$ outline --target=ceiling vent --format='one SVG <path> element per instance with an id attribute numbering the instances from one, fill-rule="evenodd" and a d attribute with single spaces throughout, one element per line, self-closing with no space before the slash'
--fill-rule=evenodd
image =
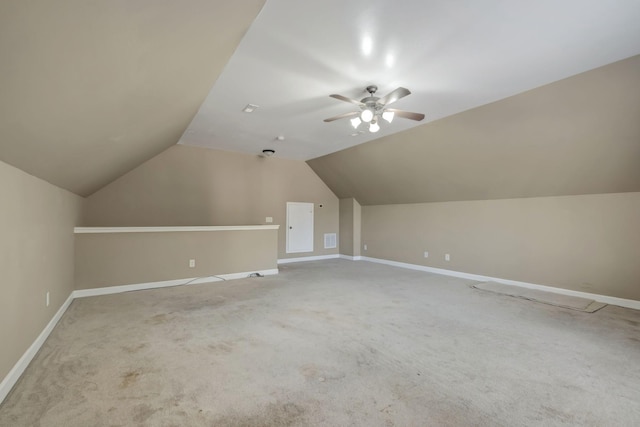
<path id="1" fill-rule="evenodd" d="M 242 111 L 246 113 L 251 113 L 257 109 L 258 107 L 257 105 L 251 104 L 247 104 Z"/>

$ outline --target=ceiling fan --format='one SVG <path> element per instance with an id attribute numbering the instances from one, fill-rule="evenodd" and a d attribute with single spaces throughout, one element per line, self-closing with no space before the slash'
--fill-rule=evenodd
<path id="1" fill-rule="evenodd" d="M 366 88 L 370 95 L 359 101 L 337 94 L 331 94 L 330 97 L 360 106 L 360 111 L 355 111 L 324 119 L 324 122 L 329 122 L 344 118 L 352 117 L 351 122 L 352 126 L 356 129 L 363 123 L 369 123 L 369 131 L 375 134 L 380 128 L 379 123 L 380 117 L 390 123 L 395 116 L 420 121 L 424 119 L 424 114 L 395 109 L 387 108 L 387 106 L 411 93 L 408 89 L 401 87 L 394 90 L 382 98 L 376 97 L 375 94 L 378 88 L 374 85 L 371 85 Z"/>

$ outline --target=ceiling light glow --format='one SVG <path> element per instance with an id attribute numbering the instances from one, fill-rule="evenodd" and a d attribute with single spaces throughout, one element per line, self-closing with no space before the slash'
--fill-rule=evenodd
<path id="1" fill-rule="evenodd" d="M 394 112 L 390 111 L 384 111 L 381 117 L 389 123 L 391 123 L 394 117 Z"/>
<path id="2" fill-rule="evenodd" d="M 369 131 L 372 133 L 378 132 L 380 128 L 377 122 L 374 121 L 370 123 Z"/>
<path id="3" fill-rule="evenodd" d="M 363 122 L 367 123 L 371 121 L 372 120 L 374 116 L 373 112 L 369 109 L 368 108 L 363 110 L 360 116 L 360 118 Z"/>
<path id="4" fill-rule="evenodd" d="M 351 119 L 351 123 L 354 128 L 355 129 L 359 128 L 358 127 L 362 122 L 360 118 L 358 117 L 354 117 L 356 118 Z"/>
<path id="5" fill-rule="evenodd" d="M 361 49 L 362 47 L 362 52 L 365 56 L 369 56 L 372 52 L 373 44 L 373 42 L 370 36 L 364 36 L 362 42 Z"/>
<path id="6" fill-rule="evenodd" d="M 393 55 L 389 54 L 386 56 L 385 63 L 388 68 L 389 68 L 393 67 L 394 63 L 394 59 Z"/>

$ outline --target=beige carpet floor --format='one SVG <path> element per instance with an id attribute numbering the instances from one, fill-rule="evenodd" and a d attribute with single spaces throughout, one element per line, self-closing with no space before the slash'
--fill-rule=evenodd
<path id="1" fill-rule="evenodd" d="M 640 312 L 613 306 L 586 313 L 472 289 L 469 281 L 369 263 L 331 260 L 284 265 L 277 276 L 150 290 L 75 300 L 30 366 L 0 408 L 0 426 L 493 426 L 640 426 Z"/>

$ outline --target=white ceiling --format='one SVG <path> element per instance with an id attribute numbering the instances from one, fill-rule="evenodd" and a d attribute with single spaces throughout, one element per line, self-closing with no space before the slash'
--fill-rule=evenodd
<path id="1" fill-rule="evenodd" d="M 530 2 L 502 0 L 365 0 L 325 0 L 321 1 L 269 0 L 246 34 L 179 143 L 256 154 L 267 148 L 275 149 L 278 157 L 307 160 L 394 133 L 488 103 L 640 53 L 640 0 L 541 0 Z M 394 104 L 394 108 L 424 113 L 427 117 L 421 122 L 396 118 L 392 124 L 382 123 L 379 133 L 352 136 L 353 129 L 347 119 L 326 123 L 322 119 L 355 110 L 356 106 L 328 97 L 332 92 L 359 99 L 366 95 L 364 88 L 371 83 L 379 86 L 379 97 L 402 85 L 413 93 Z M 253 114 L 242 113 L 248 102 L 260 106 Z M 370 54 L 363 53 L 362 44 L 369 37 L 373 45 Z"/>

